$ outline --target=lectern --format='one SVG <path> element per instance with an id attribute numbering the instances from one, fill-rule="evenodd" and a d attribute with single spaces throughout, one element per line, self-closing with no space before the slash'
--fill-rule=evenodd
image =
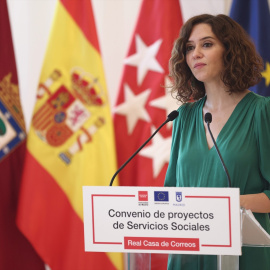
<path id="1" fill-rule="evenodd" d="M 270 236 L 261 226 L 255 218 L 250 210 L 247 210 L 242 208 L 240 209 L 241 227 L 241 238 L 242 246 L 251 247 L 270 247 Z M 130 270 L 142 269 L 143 270 L 151 270 L 151 254 L 146 254 L 128 253 L 127 256 L 127 269 Z M 221 255 L 217 255 L 217 265 L 216 270 L 239 270 L 239 256 Z"/>
<path id="2" fill-rule="evenodd" d="M 241 246 L 270 246 L 270 237 L 253 216 L 252 212 L 244 209 L 240 211 L 239 188 L 192 188 L 170 187 L 104 187 L 88 186 L 83 188 L 84 235 L 86 252 L 120 252 L 127 255 L 127 269 L 132 270 L 138 269 L 145 270 L 151 269 L 151 254 L 179 254 L 202 255 L 218 255 L 217 270 L 234 270 L 239 268 L 239 257 L 241 253 Z"/>

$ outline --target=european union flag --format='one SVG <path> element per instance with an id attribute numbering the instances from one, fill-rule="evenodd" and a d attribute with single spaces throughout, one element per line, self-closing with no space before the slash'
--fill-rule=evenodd
<path id="1" fill-rule="evenodd" d="M 262 73 L 263 78 L 259 84 L 249 89 L 261 95 L 266 96 L 270 96 L 270 33 L 269 29 L 270 25 L 270 13 L 269 9 L 268 0 L 233 0 L 232 6 L 231 8 L 230 17 L 239 23 L 249 34 L 252 38 L 255 44 L 257 50 L 263 59 L 265 67 Z"/>
<path id="2" fill-rule="evenodd" d="M 164 202 L 164 201 L 168 202 L 169 200 L 169 196 L 168 191 L 154 191 L 154 201 Z"/>

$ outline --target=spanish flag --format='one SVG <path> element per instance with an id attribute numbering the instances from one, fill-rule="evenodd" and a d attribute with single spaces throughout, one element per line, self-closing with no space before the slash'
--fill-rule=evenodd
<path id="1" fill-rule="evenodd" d="M 27 142 L 27 151 L 22 183 L 17 220 L 19 227 L 32 244 L 44 261 L 54 270 L 122 269 L 122 255 L 117 253 L 85 253 L 84 248 L 84 238 L 82 186 L 97 185 L 109 185 L 110 178 L 116 170 L 116 158 L 113 127 L 102 62 L 93 13 L 90 0 L 58 0 L 55 16 L 48 46 L 37 92 L 37 99 Z"/>

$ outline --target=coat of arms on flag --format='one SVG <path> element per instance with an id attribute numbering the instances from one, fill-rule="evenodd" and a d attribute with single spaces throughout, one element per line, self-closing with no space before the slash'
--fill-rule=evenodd
<path id="1" fill-rule="evenodd" d="M 0 145 L 0 160 L 13 150 L 25 139 L 26 135 L 24 129 L 24 124 L 23 115 L 21 110 L 19 97 L 18 92 L 18 85 L 11 82 L 12 72 L 3 77 L 5 78 L 0 78 L 0 94 L 1 92 L 0 101 L 0 138 L 1 136 Z"/>
<path id="2" fill-rule="evenodd" d="M 67 164 L 69 164 L 73 155 L 77 152 L 83 149 L 83 144 L 91 142 L 94 134 L 105 122 L 104 117 L 96 117 L 92 122 L 93 115 L 98 115 L 95 110 L 105 104 L 104 91 L 99 83 L 98 79 L 78 68 L 74 68 L 71 72 L 69 80 L 71 87 L 67 87 L 61 80 L 62 75 L 60 70 L 54 70 L 49 78 L 45 82 L 40 84 L 37 95 L 40 100 L 46 95 L 46 100 L 33 116 L 33 127 L 38 137 L 51 146 L 56 147 L 63 145 L 74 135 L 76 135 L 76 141 L 70 144 L 70 147 L 65 151 L 59 154 L 60 158 Z"/>

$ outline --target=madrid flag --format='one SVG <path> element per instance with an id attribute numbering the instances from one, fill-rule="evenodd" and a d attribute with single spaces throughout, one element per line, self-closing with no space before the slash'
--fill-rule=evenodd
<path id="1" fill-rule="evenodd" d="M 174 41 L 178 37 L 182 22 L 179 0 L 143 0 L 138 20 L 127 56 L 124 61 L 124 70 L 118 98 L 114 114 L 114 120 L 116 139 L 118 161 L 119 165 L 123 164 L 166 119 L 168 114 L 179 106 L 166 88 L 170 83 L 168 75 L 168 64 Z M 163 186 L 167 166 L 169 159 L 171 139 L 171 122 L 169 122 L 152 140 L 120 173 L 120 184 L 126 186 Z"/>
<path id="2" fill-rule="evenodd" d="M 85 253 L 84 246 L 83 213 L 82 186 L 93 185 L 109 185 L 110 176 L 116 171 L 116 160 L 113 127 L 100 51 L 91 3 L 89 0 L 72 1 L 68 0 L 58 0 L 55 17 L 40 78 L 40 82 L 37 92 L 37 99 L 27 142 L 27 152 L 19 205 L 18 224 L 21 230 L 31 242 L 44 261 L 54 270 L 122 269 L 122 255 L 117 253 Z"/>
<path id="3" fill-rule="evenodd" d="M 151 135 L 166 119 L 168 114 L 179 106 L 166 88 L 170 83 L 168 65 L 174 41 L 178 37 L 182 22 L 179 0 L 143 0 L 138 20 L 127 56 L 124 61 L 124 70 L 116 106 L 114 113 L 114 120 L 116 139 L 118 164 L 122 166 L 129 158 Z M 171 143 L 171 121 L 164 127 L 155 136 L 119 174 L 120 185 L 127 186 L 163 186 L 166 171 L 169 159 Z M 167 261 L 167 256 L 163 255 L 151 254 L 151 269 L 166 269 Z M 140 265 L 139 256 L 136 256 L 137 265 Z"/>

